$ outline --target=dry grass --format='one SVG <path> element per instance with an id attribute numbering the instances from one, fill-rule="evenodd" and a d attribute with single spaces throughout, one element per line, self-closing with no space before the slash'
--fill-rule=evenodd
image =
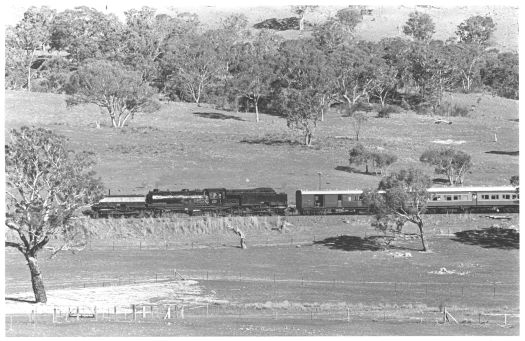
<path id="1" fill-rule="evenodd" d="M 298 136 L 289 131 L 283 118 L 262 114 L 260 123 L 256 124 L 252 113 L 227 112 L 187 103 L 166 103 L 159 112 L 149 115 L 137 115 L 128 128 L 121 130 L 114 130 L 106 126 L 96 129 L 94 121 L 107 122 L 107 118 L 96 106 L 84 106 L 73 110 L 65 109 L 64 96 L 48 94 L 31 94 L 6 91 L 6 129 L 27 125 L 42 126 L 68 136 L 73 149 L 86 149 L 96 153 L 98 160 L 97 172 L 112 193 L 143 194 L 153 188 L 167 189 L 221 187 L 239 188 L 248 187 L 271 187 L 288 194 L 290 203 L 295 203 L 295 189 L 313 189 L 318 187 L 318 171 L 322 172 L 322 188 L 327 189 L 352 189 L 378 186 L 379 177 L 346 171 L 349 148 L 355 143 L 350 121 L 336 112 L 328 112 L 325 121 L 318 124 L 313 147 L 308 148 L 296 143 Z M 480 94 L 454 94 L 446 98 L 449 102 L 475 108 L 468 117 L 454 117 L 452 125 L 434 124 L 434 117 L 417 115 L 411 112 L 395 114 L 389 119 L 375 118 L 373 112 L 368 122 L 362 129 L 361 143 L 382 148 L 397 155 L 399 160 L 391 169 L 414 166 L 423 168 L 432 175 L 432 169 L 424 167 L 418 160 L 420 154 L 437 140 L 465 141 L 459 148 L 471 154 L 474 166 L 465 179 L 465 185 L 497 185 L 508 184 L 509 178 L 518 173 L 519 157 L 507 154 L 518 151 L 518 102 Z M 335 138 L 348 135 L 347 139 Z M 494 142 L 494 133 L 499 141 Z"/>

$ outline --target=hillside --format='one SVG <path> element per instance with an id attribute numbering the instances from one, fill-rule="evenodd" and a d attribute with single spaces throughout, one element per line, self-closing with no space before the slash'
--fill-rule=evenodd
<path id="1" fill-rule="evenodd" d="M 66 108 L 64 96 L 51 94 L 6 91 L 5 120 L 6 130 L 24 125 L 31 125 L 47 128 L 69 137 L 73 149 L 94 151 L 98 160 L 97 171 L 106 186 L 114 193 L 144 193 L 155 187 L 164 188 L 246 187 L 269 186 L 287 192 L 293 203 L 295 190 L 301 188 L 313 189 L 318 187 L 318 172 L 322 172 L 322 188 L 327 189 L 339 189 L 375 187 L 380 179 L 376 176 L 349 172 L 347 157 L 349 149 L 354 143 L 351 121 L 336 112 L 328 112 L 325 122 L 320 122 L 314 141 L 314 146 L 310 148 L 300 145 L 287 128 L 285 118 L 261 114 L 261 122 L 257 124 L 252 113 L 239 113 L 216 110 L 210 107 L 184 103 L 165 103 L 159 112 L 149 115 L 137 115 L 126 129 L 115 130 L 108 127 L 108 118 L 95 106 L 78 107 L 72 110 Z M 417 158 L 427 147 L 450 144 L 471 154 L 475 165 L 466 179 L 466 185 L 507 185 L 510 176 L 518 174 L 518 102 L 482 94 L 459 95 L 449 95 L 449 101 L 471 106 L 477 104 L 467 117 L 450 118 L 452 125 L 435 124 L 433 117 L 417 115 L 411 112 L 395 114 L 389 119 L 379 119 L 372 113 L 361 134 L 363 143 L 381 147 L 396 154 L 400 158 L 393 168 L 412 166 L 423 167 L 431 175 L 432 169 L 421 165 Z M 101 128 L 96 127 L 95 121 L 103 123 Z"/>
<path id="2" fill-rule="evenodd" d="M 436 32 L 433 38 L 444 40 L 452 36 L 460 23 L 469 17 L 475 15 L 490 15 L 496 24 L 492 45 L 500 50 L 509 51 L 519 51 L 519 13 L 518 8 L 509 6 L 503 0 L 499 5 L 469 6 L 444 6 L 440 7 L 432 6 L 365 6 L 372 11 L 372 15 L 364 15 L 363 22 L 355 28 L 358 39 L 371 40 L 377 40 L 387 37 L 403 36 L 401 29 L 408 18 L 409 13 L 416 10 L 427 13 L 431 16 L 436 26 Z M 156 0 L 146 3 L 135 1 L 120 3 L 95 2 L 89 5 L 104 13 L 113 12 L 122 20 L 124 11 L 133 8 L 139 8 L 145 5 L 158 9 L 159 13 L 174 14 L 184 12 L 197 13 L 202 24 L 206 27 L 214 28 L 218 26 L 223 18 L 233 13 L 243 13 L 247 18 L 249 27 L 268 18 L 286 18 L 294 15 L 288 6 L 250 6 L 244 5 L 240 7 L 226 6 L 228 2 L 220 2 L 220 6 L 204 6 L 172 4 L 162 0 Z M 26 0 L 6 5 L 5 24 L 14 25 L 21 19 L 26 8 L 36 4 Z M 313 23 L 323 22 L 328 17 L 335 14 L 342 6 L 325 6 L 320 4 L 318 11 L 307 14 L 306 21 Z M 73 0 L 67 3 L 51 2 L 46 5 L 61 11 L 69 7 L 85 5 L 82 0 Z M 300 31 L 286 31 L 279 33 L 288 38 L 295 38 L 300 35 Z M 321 2 L 325 4 L 330 2 Z"/>
<path id="3" fill-rule="evenodd" d="M 490 15 L 497 26 L 492 39 L 492 46 L 505 51 L 519 51 L 519 12 L 516 7 L 504 6 L 457 6 L 453 7 L 449 5 L 445 7 L 401 6 L 364 6 L 372 11 L 372 15 L 365 15 L 361 24 L 356 27 L 356 35 L 358 39 L 377 41 L 386 37 L 406 37 L 402 31 L 402 27 L 406 22 L 411 12 L 416 11 L 424 12 L 430 15 L 436 25 L 434 39 L 445 40 L 450 37 L 454 36 L 458 25 L 471 16 L 478 15 Z M 254 7 L 233 9 L 226 7 L 194 7 L 174 8 L 170 10 L 164 10 L 167 14 L 174 11 L 181 12 L 192 12 L 198 14 L 201 22 L 211 27 L 217 27 L 220 23 L 221 19 L 232 13 L 243 13 L 247 18 L 250 27 L 257 23 L 269 18 L 284 18 L 294 16 L 289 6 L 275 7 L 258 6 Z M 316 24 L 325 21 L 329 16 L 333 16 L 342 6 L 320 6 L 318 10 L 307 14 L 306 21 Z M 301 33 L 297 31 L 285 31 L 279 33 L 288 39 L 297 38 Z M 309 35 L 309 31 L 303 34 Z"/>

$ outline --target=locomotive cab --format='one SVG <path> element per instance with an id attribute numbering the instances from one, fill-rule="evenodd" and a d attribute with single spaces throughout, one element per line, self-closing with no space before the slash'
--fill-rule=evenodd
<path id="1" fill-rule="evenodd" d="M 205 199 L 209 206 L 210 205 L 215 205 L 219 206 L 223 205 L 223 202 L 225 198 L 225 195 L 226 189 L 222 188 L 212 188 L 208 189 L 204 189 L 204 195 Z"/>

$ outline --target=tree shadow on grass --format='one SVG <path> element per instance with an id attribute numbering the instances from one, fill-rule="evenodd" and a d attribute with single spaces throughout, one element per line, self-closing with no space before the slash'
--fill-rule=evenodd
<path id="1" fill-rule="evenodd" d="M 364 238 L 353 236 L 342 235 L 337 237 L 329 237 L 319 241 L 314 242 L 314 244 L 327 246 L 332 249 L 335 249 L 347 251 L 364 251 L 368 250 L 373 251 L 377 251 L 382 249 L 374 240 L 370 240 L 370 238 Z"/>
<path id="2" fill-rule="evenodd" d="M 484 153 L 491 154 L 504 155 L 515 156 L 519 156 L 519 151 L 488 151 Z"/>
<path id="3" fill-rule="evenodd" d="M 513 249 L 519 249 L 519 232 L 513 229 L 497 228 L 487 228 L 479 230 L 468 230 L 455 233 L 455 237 L 451 240 L 470 245 L 477 245 L 486 248 Z"/>
<path id="4" fill-rule="evenodd" d="M 378 174 L 379 173 L 373 172 L 368 172 L 362 171 L 350 166 L 337 166 L 336 165 L 335 170 L 358 174 L 373 176 L 377 176 Z"/>
<path id="5" fill-rule="evenodd" d="M 5 300 L 8 301 L 12 301 L 28 303 L 36 303 L 36 300 L 31 300 L 18 298 L 12 297 L 5 297 Z"/>
<path id="6" fill-rule="evenodd" d="M 432 183 L 435 184 L 440 184 L 449 185 L 450 183 L 451 182 L 447 179 L 438 178 L 434 178 L 433 180 L 432 178 Z"/>
<path id="7" fill-rule="evenodd" d="M 301 145 L 303 144 L 298 141 L 289 139 L 270 137 L 263 137 L 259 138 L 245 138 L 240 141 L 240 143 L 253 144 L 275 145 L 288 145 L 292 146 Z"/>
<path id="8" fill-rule="evenodd" d="M 245 121 L 245 120 L 236 116 L 230 115 L 226 115 L 221 113 L 213 112 L 194 112 L 193 114 L 200 117 L 212 119 L 226 120 L 228 119 L 241 121 Z"/>
<path id="9" fill-rule="evenodd" d="M 394 250 L 410 250 L 415 251 L 416 249 L 393 245 L 387 245 L 383 243 L 385 240 L 385 236 L 371 236 L 364 238 L 353 236 L 344 235 L 340 236 L 334 237 L 329 237 L 319 241 L 314 242 L 315 245 L 321 245 L 329 247 L 330 249 L 334 249 L 348 251 L 371 251 Z"/>

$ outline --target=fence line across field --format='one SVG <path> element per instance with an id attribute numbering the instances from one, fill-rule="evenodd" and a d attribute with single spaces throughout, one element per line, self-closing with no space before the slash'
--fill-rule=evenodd
<path id="1" fill-rule="evenodd" d="M 519 297 L 519 284 L 497 283 L 465 283 L 443 282 L 413 282 L 391 281 L 348 281 L 325 277 L 321 279 L 308 276 L 308 272 L 302 272 L 300 278 L 283 278 L 277 273 L 268 273 L 263 276 L 254 277 L 235 271 L 194 270 L 188 269 L 180 270 L 174 269 L 169 273 L 131 274 L 114 278 L 92 279 L 78 279 L 64 282 L 64 278 L 56 279 L 47 279 L 47 286 L 49 290 L 58 289 L 75 289 L 91 287 L 108 287 L 145 284 L 165 283 L 189 280 L 198 281 L 221 281 L 245 283 L 269 283 L 275 288 L 284 285 L 295 285 L 306 288 L 314 286 L 327 289 L 346 287 L 356 289 L 360 287 L 373 287 L 377 290 L 397 296 L 409 290 L 411 293 L 426 297 L 432 297 L 436 295 L 443 295 L 456 297 L 461 296 L 481 295 L 495 297 Z M 27 285 L 17 288 L 31 289 Z M 6 283 L 6 290 L 11 286 Z"/>
<path id="2" fill-rule="evenodd" d="M 460 323 L 496 324 L 503 326 L 518 324 L 520 313 L 492 313 L 472 311 L 465 312 L 461 310 L 455 311 L 443 307 L 442 311 L 428 311 L 419 313 L 413 312 L 405 313 L 401 311 L 396 312 L 380 310 L 357 311 L 353 308 L 343 306 L 329 309 L 317 307 L 310 307 L 299 311 L 282 308 L 273 308 L 261 309 L 256 307 L 226 306 L 199 303 L 195 304 L 133 304 L 126 306 L 53 306 L 52 311 L 34 308 L 29 314 L 6 314 L 6 326 L 9 330 L 13 330 L 13 320 L 18 324 L 30 324 L 36 327 L 38 323 L 50 323 L 57 324 L 86 321 L 133 322 L 157 322 L 195 318 L 269 319 L 278 320 L 292 319 L 307 320 L 326 320 L 350 323 L 356 321 L 429 323 L 445 323 L 449 322 Z"/>

